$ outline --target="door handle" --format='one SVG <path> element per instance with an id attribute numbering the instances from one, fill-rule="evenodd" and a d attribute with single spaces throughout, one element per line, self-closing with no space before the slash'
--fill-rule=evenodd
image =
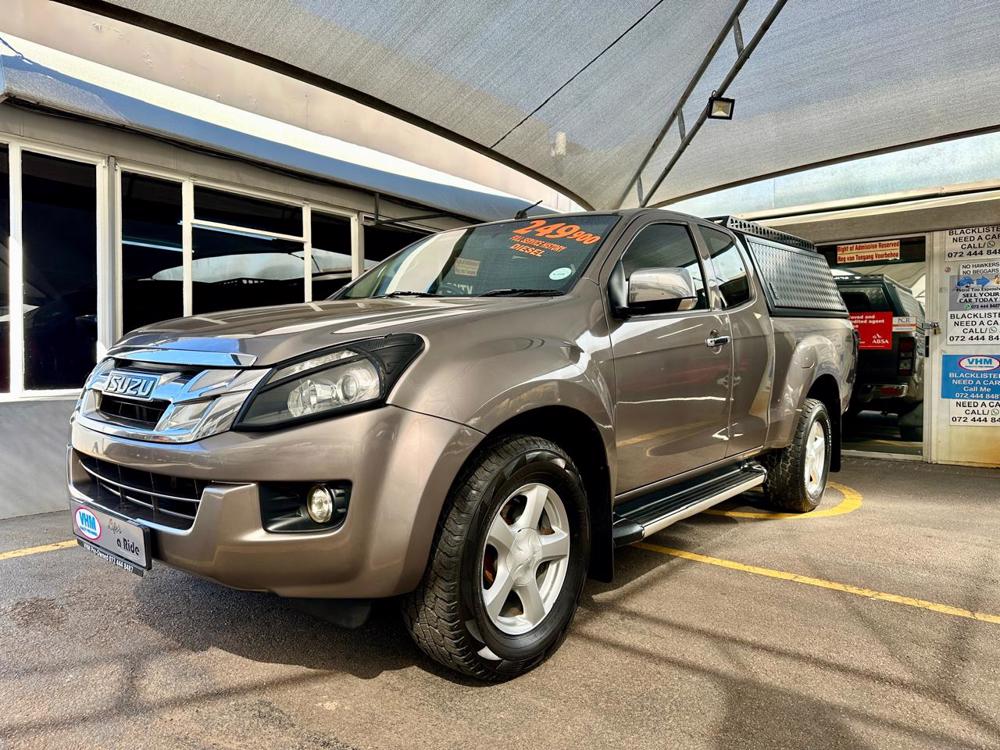
<path id="1" fill-rule="evenodd" d="M 719 335 L 715 336 L 711 336 L 704 341 L 709 348 L 716 348 L 727 344 L 731 341 L 731 337 L 727 335 Z"/>

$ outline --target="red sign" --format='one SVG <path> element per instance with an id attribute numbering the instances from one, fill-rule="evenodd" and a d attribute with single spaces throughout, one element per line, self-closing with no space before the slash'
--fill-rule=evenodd
<path id="1" fill-rule="evenodd" d="M 891 312 L 862 312 L 860 313 L 850 313 L 850 320 L 859 334 L 859 349 L 864 350 L 892 350 L 893 316 Z"/>
<path id="2" fill-rule="evenodd" d="M 837 245 L 837 265 L 856 263 L 862 263 L 886 261 L 900 261 L 900 239 L 892 240 L 841 245 Z"/>

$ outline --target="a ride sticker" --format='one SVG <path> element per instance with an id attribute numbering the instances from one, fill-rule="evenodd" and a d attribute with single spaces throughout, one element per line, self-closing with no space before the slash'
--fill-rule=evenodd
<path id="1" fill-rule="evenodd" d="M 550 272 L 549 276 L 550 280 L 557 281 L 567 278 L 574 272 L 570 267 L 559 267 Z"/>

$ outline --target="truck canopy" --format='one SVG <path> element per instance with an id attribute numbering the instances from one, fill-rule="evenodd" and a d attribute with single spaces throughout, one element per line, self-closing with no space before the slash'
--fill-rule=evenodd
<path id="1" fill-rule="evenodd" d="M 734 232 L 743 240 L 760 279 L 771 315 L 778 317 L 826 317 L 847 318 L 849 314 L 835 282 L 826 258 L 817 252 L 815 246 L 807 240 L 735 217 L 724 217 L 717 222 Z"/>

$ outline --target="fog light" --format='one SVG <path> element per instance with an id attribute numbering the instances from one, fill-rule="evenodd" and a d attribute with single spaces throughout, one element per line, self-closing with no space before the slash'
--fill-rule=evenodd
<path id="1" fill-rule="evenodd" d="M 326 524 L 332 519 L 334 511 L 334 503 L 333 498 L 330 492 L 326 487 L 318 485 L 310 489 L 307 500 L 307 511 L 311 519 L 318 524 Z"/>

